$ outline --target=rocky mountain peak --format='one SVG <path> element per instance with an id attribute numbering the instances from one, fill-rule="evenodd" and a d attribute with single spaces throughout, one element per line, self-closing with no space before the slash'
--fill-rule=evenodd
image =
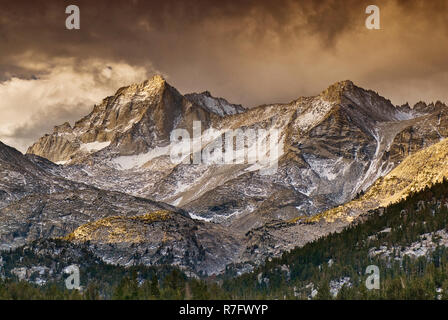
<path id="1" fill-rule="evenodd" d="M 161 75 L 156 75 L 149 79 L 148 79 L 140 83 L 135 83 L 128 86 L 123 87 L 117 90 L 115 96 L 122 95 L 127 95 L 131 96 L 141 94 L 145 92 L 148 93 L 159 90 L 164 88 L 166 81 Z"/>
<path id="2" fill-rule="evenodd" d="M 412 109 L 414 110 L 421 111 L 425 111 L 423 110 L 427 109 L 428 105 L 424 102 L 422 101 L 417 102 L 415 105 L 414 105 Z"/>
<path id="3" fill-rule="evenodd" d="M 345 81 L 340 81 L 335 83 L 322 92 L 319 96 L 330 102 L 340 103 L 342 95 L 346 90 L 352 90 L 356 87 L 352 81 L 348 80 L 343 80 Z"/>
<path id="4" fill-rule="evenodd" d="M 392 104 L 390 100 L 386 99 L 380 95 L 376 92 L 371 90 L 367 90 L 354 84 L 351 80 L 343 80 L 345 81 L 340 81 L 333 84 L 326 89 L 318 95 L 329 102 L 338 103 L 342 103 L 347 102 L 347 99 L 355 101 L 352 102 L 358 103 L 360 99 L 362 100 L 367 99 L 371 102 L 375 101 L 384 105 L 395 108 Z"/>
<path id="5" fill-rule="evenodd" d="M 116 146 L 121 143 L 124 148 L 134 142 L 131 138 L 142 134 L 133 131 L 142 129 L 143 123 L 147 123 L 146 127 L 157 127 L 158 124 L 151 122 L 159 122 L 159 127 L 163 127 L 165 119 L 176 113 L 170 109 L 171 105 L 168 100 L 179 100 L 181 96 L 175 89 L 168 85 L 163 77 L 157 74 L 150 79 L 118 89 L 114 95 L 104 99 L 99 105 L 95 105 L 91 113 L 75 123 L 73 129 L 68 122 L 54 128 L 53 134 L 46 135 L 29 148 L 27 153 L 35 154 L 46 158 L 54 162 L 66 163 L 76 155 L 82 156 L 96 152 L 105 148 L 112 144 Z M 139 148 L 146 148 L 142 144 Z"/>

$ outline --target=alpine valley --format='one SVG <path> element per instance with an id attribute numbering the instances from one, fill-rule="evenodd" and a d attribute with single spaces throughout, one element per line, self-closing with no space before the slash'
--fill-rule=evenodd
<path id="1" fill-rule="evenodd" d="M 291 278 L 291 264 L 286 263 L 289 254 L 340 233 L 365 224 L 374 216 L 382 217 L 387 207 L 407 200 L 448 178 L 448 106 L 440 102 L 397 106 L 373 91 L 360 88 L 350 81 L 335 83 L 316 96 L 299 98 L 288 103 L 267 104 L 250 109 L 212 96 L 210 92 L 182 94 L 158 75 L 145 82 L 124 87 L 94 107 L 90 113 L 72 125 L 66 122 L 36 141 L 24 154 L 0 142 L 0 241 L 2 276 L 14 276 L 37 283 L 50 281 L 63 263 L 69 262 L 86 266 L 100 264 L 123 268 L 172 266 L 192 277 L 234 277 L 245 274 L 254 275 L 257 285 L 269 283 L 260 268 L 283 257 L 284 261 L 276 266 Z M 193 124 L 196 120 L 201 122 L 201 149 L 215 143 L 228 131 L 253 129 L 278 130 L 279 157 L 277 170 L 265 175 L 254 164 L 173 163 L 170 159 L 170 133 L 176 129 L 184 129 L 193 135 Z M 303 282 L 303 289 L 294 287 L 290 293 L 298 297 L 304 289 L 313 292 L 314 287 Z M 34 257 L 28 261 L 12 258 L 16 252 L 27 252 Z M 369 256 L 383 256 L 394 249 L 378 247 Z M 341 287 L 345 280 L 341 276 L 330 289 Z M 248 139 L 246 148 L 254 147 L 257 141 Z M 446 232 L 432 230 L 444 239 Z"/>

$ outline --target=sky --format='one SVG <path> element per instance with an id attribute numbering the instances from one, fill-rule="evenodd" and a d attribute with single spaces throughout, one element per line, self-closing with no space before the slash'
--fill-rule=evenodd
<path id="1" fill-rule="evenodd" d="M 316 95 L 335 82 L 349 79 L 359 86 L 376 91 L 397 105 L 406 103 L 448 101 L 448 2 L 444 0 L 318 0 L 237 0 L 158 1 L 128 0 L 65 1 L 61 0 L 0 0 L 0 141 L 24 151 L 42 135 L 51 132 L 53 127 L 68 121 L 72 124 L 87 113 L 105 97 L 112 95 L 120 87 L 145 80 L 155 74 L 160 74 L 182 93 L 209 91 L 214 95 L 248 107 L 271 103 L 288 102 L 302 96 Z M 376 5 L 380 10 L 380 30 L 370 30 L 365 27 L 367 5 Z M 80 8 L 80 29 L 67 30 L 65 7 L 74 4 Z"/>

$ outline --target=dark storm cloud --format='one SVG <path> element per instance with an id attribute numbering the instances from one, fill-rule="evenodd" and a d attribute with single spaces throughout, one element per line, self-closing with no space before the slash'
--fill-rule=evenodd
<path id="1" fill-rule="evenodd" d="M 216 21 L 216 29 L 222 28 L 219 22 L 231 24 L 251 16 L 258 19 L 250 35 L 255 37 L 252 41 L 270 31 L 274 32 L 287 38 L 291 36 L 291 30 L 287 26 L 293 26 L 295 31 L 312 33 L 331 43 L 342 33 L 350 29 L 364 19 L 363 10 L 373 1 L 355 0 L 322 0 L 318 1 L 308 0 L 297 1 L 289 0 L 263 0 L 213 1 L 202 0 L 190 1 L 165 0 L 161 1 L 124 0 L 70 1 L 51 0 L 43 1 L 2 1 L 0 38 L 3 39 L 3 53 L 10 54 L 33 48 L 42 50 L 55 55 L 77 53 L 106 55 L 110 54 L 127 59 L 141 58 L 146 55 L 140 50 L 134 51 L 135 47 L 128 48 L 127 45 L 141 44 L 148 48 L 159 44 L 147 42 L 146 38 L 162 40 L 166 35 L 171 36 L 175 35 L 179 39 L 190 39 L 194 43 L 200 40 L 201 34 L 188 34 L 189 30 L 199 31 L 206 21 Z M 381 7 L 382 3 L 394 2 L 401 6 L 405 14 L 415 14 L 417 10 L 424 14 L 442 16 L 447 3 L 442 0 L 427 1 L 409 0 L 383 1 L 374 2 Z M 81 8 L 82 32 L 68 32 L 64 27 L 65 7 L 72 2 Z M 92 47 L 96 49 L 86 52 L 84 47 Z M 200 30 L 207 34 L 216 30 Z"/>
<path id="2" fill-rule="evenodd" d="M 71 56 L 80 58 L 96 56 L 104 58 L 124 59 L 132 63 L 140 64 L 151 58 L 165 64 L 164 57 L 172 57 L 173 51 L 190 59 L 204 51 L 204 41 L 216 45 L 220 40 L 228 41 L 229 49 L 243 41 L 252 42 L 254 46 L 268 34 L 275 34 L 285 41 L 304 33 L 312 33 L 321 37 L 327 45 L 334 42 L 338 34 L 349 28 L 354 22 L 352 18 L 355 11 L 360 18 L 364 1 L 357 0 L 339 1 L 260 1 L 250 0 L 228 1 L 175 1 L 171 0 L 159 1 L 74 1 L 81 9 L 81 31 L 69 31 L 65 29 L 65 8 L 69 1 L 7 1 L 2 6 L 0 36 L 3 41 L 1 58 L 2 72 L 6 72 L 11 58 L 29 50 L 51 57 L 58 56 Z"/>
<path id="3" fill-rule="evenodd" d="M 428 44 L 432 31 L 447 33 L 446 13 L 447 5 L 445 0 L 422 1 L 416 0 L 379 0 L 372 3 L 380 7 L 383 31 L 378 31 L 385 39 L 379 39 L 378 34 L 371 33 L 371 39 L 365 37 L 364 21 L 366 17 L 365 9 L 372 1 L 356 0 L 310 0 L 294 1 L 290 0 L 186 1 L 99 0 L 95 1 L 28 1 L 3 1 L 0 13 L 0 34 L 1 44 L 0 67 L 0 81 L 15 76 L 28 78 L 35 74 L 49 70 L 33 70 L 33 62 L 45 61 L 50 64 L 54 57 L 72 57 L 78 59 L 78 65 L 86 58 L 99 58 L 104 60 L 123 61 L 135 66 L 154 66 L 183 89 L 218 88 L 219 93 L 228 93 L 231 89 L 230 81 L 237 81 L 242 88 L 249 82 L 272 73 L 277 80 L 283 74 L 286 80 L 292 77 L 281 69 L 304 70 L 302 77 L 315 73 L 309 69 L 320 63 L 329 63 L 330 55 L 338 55 L 344 49 L 353 50 L 351 42 L 359 41 L 356 49 L 361 54 L 365 51 L 379 50 L 377 43 L 395 47 L 410 32 L 416 32 Z M 81 8 L 81 30 L 71 31 L 65 29 L 65 6 L 75 4 Z M 228 98 L 239 98 L 250 104 L 259 103 L 261 99 L 247 97 L 242 91 Z M 284 97 L 282 89 L 277 89 L 278 93 L 273 93 L 272 98 Z M 302 84 L 298 86 L 306 92 L 313 86 Z M 293 63 L 293 69 L 275 66 Z M 380 61 L 375 61 L 380 69 L 388 66 Z M 426 65 L 418 72 L 432 72 Z M 310 57 L 314 58 L 305 69 L 304 64 Z M 328 80 L 334 79 L 331 74 L 321 75 Z M 396 19 L 403 20 L 401 27 L 397 27 Z M 419 26 L 414 31 L 409 23 Z M 442 59 L 438 54 L 429 59 Z M 26 64 L 23 55 L 28 52 Z M 343 76 L 350 76 L 350 72 L 344 72 Z M 396 71 L 388 77 L 396 77 Z M 294 53 L 295 61 L 289 60 Z M 231 69 L 245 69 L 239 72 Z M 364 66 L 351 66 L 358 69 Z"/>

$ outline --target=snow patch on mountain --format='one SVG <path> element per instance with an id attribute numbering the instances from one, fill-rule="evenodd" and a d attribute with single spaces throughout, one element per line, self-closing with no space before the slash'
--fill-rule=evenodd
<path id="1" fill-rule="evenodd" d="M 169 155 L 170 150 L 170 146 L 166 146 L 162 147 L 157 147 L 145 153 L 140 154 L 136 155 L 124 156 L 120 156 L 116 158 L 111 161 L 114 166 L 120 170 L 128 170 L 134 168 L 138 168 L 142 166 L 149 161 L 153 159 L 157 158 L 161 156 Z"/>
<path id="2" fill-rule="evenodd" d="M 95 152 L 103 149 L 109 146 L 111 142 L 109 141 L 103 142 L 93 141 L 95 142 L 85 143 L 84 143 L 80 145 L 80 149 L 81 151 L 90 153 L 91 152 Z"/>
<path id="3" fill-rule="evenodd" d="M 206 221 L 206 222 L 210 222 L 214 219 L 212 218 L 207 218 L 199 216 L 193 213 L 189 213 L 191 218 L 195 220 Z"/>

